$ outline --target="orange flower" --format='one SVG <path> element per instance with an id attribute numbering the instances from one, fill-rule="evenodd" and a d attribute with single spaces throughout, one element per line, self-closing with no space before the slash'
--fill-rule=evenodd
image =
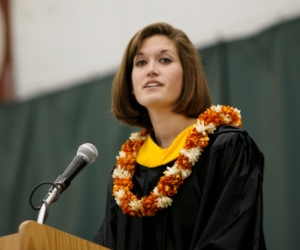
<path id="1" fill-rule="evenodd" d="M 142 200 L 142 204 L 141 215 L 144 216 L 154 216 L 158 210 L 157 203 L 157 197 L 152 191 L 149 196 L 147 198 L 143 198 Z"/>
<path id="2" fill-rule="evenodd" d="M 181 165 L 181 168 L 185 170 L 186 169 L 192 170 L 190 169 L 192 169 L 192 165 L 189 161 L 189 160 L 186 156 L 180 155 L 179 156 L 177 160 L 176 161 L 176 165 L 177 163 L 180 167 Z"/>
<path id="3" fill-rule="evenodd" d="M 174 196 L 177 192 L 179 188 L 180 185 L 183 184 L 183 180 L 181 176 L 179 175 L 175 176 L 163 176 L 161 177 L 157 187 L 158 187 L 158 192 L 163 195 L 166 196 L 170 197 Z"/>

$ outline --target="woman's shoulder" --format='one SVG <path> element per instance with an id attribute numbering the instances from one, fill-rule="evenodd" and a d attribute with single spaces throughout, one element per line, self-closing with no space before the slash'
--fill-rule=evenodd
<path id="1" fill-rule="evenodd" d="M 259 148 L 254 141 L 244 129 L 242 129 L 230 126 L 220 126 L 210 138 L 210 144 L 207 151 L 205 152 L 203 160 L 206 165 L 211 173 L 215 173 L 216 170 L 219 174 L 220 179 L 225 179 L 232 174 L 236 173 L 236 176 L 239 176 L 239 173 L 249 173 L 256 169 L 260 173 L 262 173 L 264 168 L 264 156 L 262 152 Z"/>
<path id="2" fill-rule="evenodd" d="M 248 133 L 246 130 L 232 126 L 227 125 L 223 125 L 218 128 L 210 137 L 210 148 L 218 149 L 223 148 L 228 151 L 228 150 L 232 150 L 241 151 L 245 149 L 249 149 L 251 148 L 258 153 L 262 153 L 253 139 Z"/>
<path id="3" fill-rule="evenodd" d="M 223 125 L 219 127 L 218 127 L 214 133 L 213 135 L 218 135 L 218 136 L 222 134 L 223 136 L 224 134 L 233 136 L 240 133 L 245 135 L 248 136 L 249 136 L 247 132 L 244 129 L 236 127 L 236 126 L 227 125 Z"/>
<path id="4" fill-rule="evenodd" d="M 210 135 L 210 139 L 211 143 L 217 143 L 215 142 L 222 144 L 232 140 L 248 140 L 248 139 L 252 140 L 252 139 L 249 135 L 246 130 L 233 126 L 227 125 L 223 125 L 216 129 L 216 131 L 212 134 Z"/>

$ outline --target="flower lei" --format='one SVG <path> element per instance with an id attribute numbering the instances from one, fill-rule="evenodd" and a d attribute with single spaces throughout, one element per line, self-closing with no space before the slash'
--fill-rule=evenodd
<path id="1" fill-rule="evenodd" d="M 179 156 L 172 167 L 168 167 L 164 174 L 160 179 L 156 187 L 152 190 L 148 196 L 138 199 L 136 195 L 132 193 L 133 184 L 132 180 L 135 170 L 137 153 L 152 130 L 142 129 L 141 132 L 132 133 L 129 139 L 122 145 L 121 150 L 116 158 L 116 166 L 113 172 L 113 195 L 117 204 L 120 206 L 124 214 L 128 214 L 132 216 L 154 216 L 158 211 L 172 205 L 172 198 L 177 192 L 179 188 L 187 177 L 191 175 L 193 166 L 198 160 L 205 147 L 209 144 L 209 139 L 208 134 L 212 134 L 221 125 L 230 125 L 238 127 L 242 126 L 240 111 L 232 107 L 217 105 L 209 108 L 197 118 L 197 122 L 186 140 L 184 146 L 181 150 Z"/>

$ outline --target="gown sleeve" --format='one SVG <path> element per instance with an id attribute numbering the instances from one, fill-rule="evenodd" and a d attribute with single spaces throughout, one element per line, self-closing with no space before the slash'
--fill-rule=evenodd
<path id="1" fill-rule="evenodd" d="M 219 129 L 216 136 L 213 136 L 210 143 L 212 144 L 206 157 L 207 167 L 207 173 L 203 187 L 203 194 L 190 249 L 206 250 L 210 249 L 227 250 L 266 250 L 262 226 L 262 188 L 264 161 L 263 155 L 254 142 L 245 131 L 238 129 L 228 127 L 224 127 Z"/>

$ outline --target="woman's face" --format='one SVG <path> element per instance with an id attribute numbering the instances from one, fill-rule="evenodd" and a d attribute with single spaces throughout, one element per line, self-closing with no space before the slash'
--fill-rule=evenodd
<path id="1" fill-rule="evenodd" d="M 149 110 L 155 108 L 172 110 L 175 102 L 179 97 L 182 91 L 183 79 L 183 70 L 177 50 L 173 42 L 165 36 L 161 35 L 155 35 L 142 41 L 140 48 L 135 57 L 133 63 L 132 77 L 133 89 L 134 94 L 139 104 L 145 107 Z"/>

